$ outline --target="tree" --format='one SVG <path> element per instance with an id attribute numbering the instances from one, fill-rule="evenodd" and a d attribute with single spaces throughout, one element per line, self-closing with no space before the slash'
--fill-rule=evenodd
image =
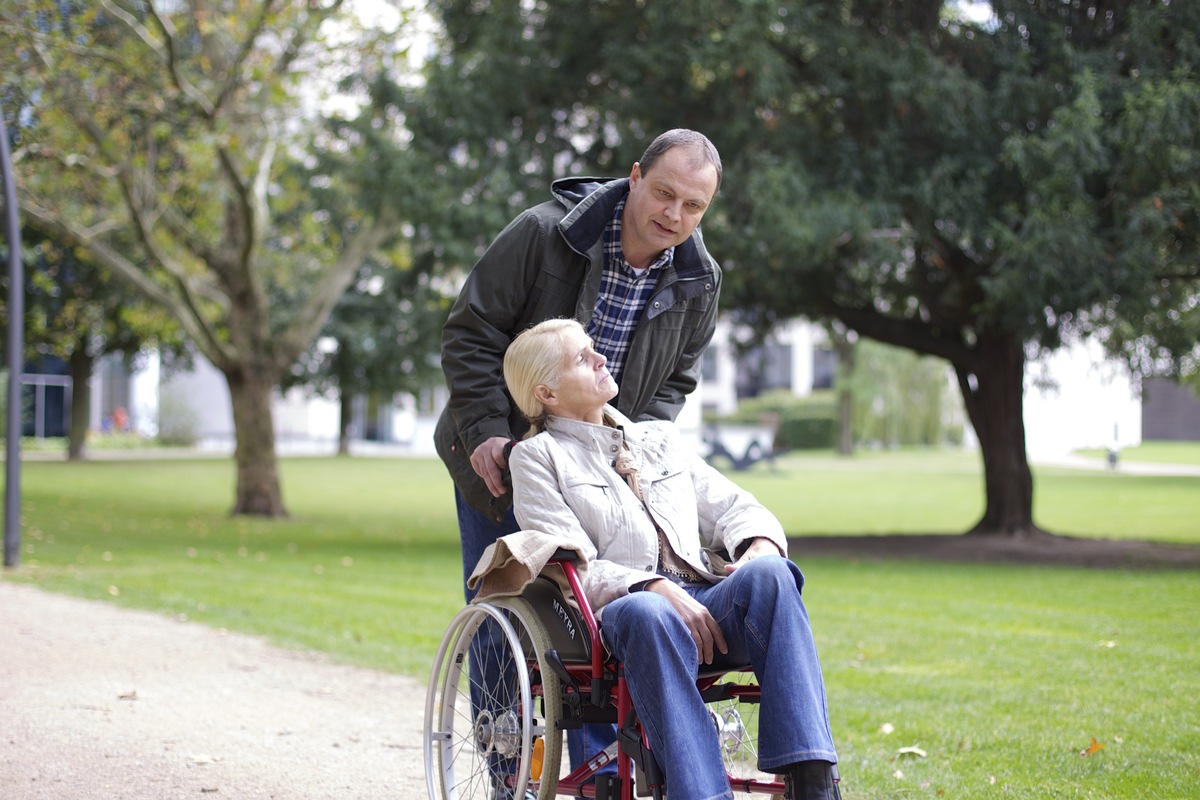
<path id="1" fill-rule="evenodd" d="M 38 359 L 50 356 L 60 358 L 68 364 L 72 387 L 67 451 L 69 460 L 84 459 L 89 426 L 90 382 L 96 361 L 105 355 L 119 355 L 131 362 L 147 348 L 154 347 L 176 360 L 184 357 L 179 328 L 161 307 L 149 303 L 125 283 L 116 281 L 107 271 L 48 239 L 33 241 L 31 236 L 22 251 L 27 254 L 26 333 L 27 358 Z"/>
<path id="2" fill-rule="evenodd" d="M 353 398 L 368 394 L 387 398 L 397 393 L 415 393 L 441 381 L 440 365 L 437 359 L 441 330 L 449 310 L 450 298 L 436 287 L 426 272 L 392 265 L 373 263 L 363 268 L 349 290 L 339 299 L 315 345 L 296 362 L 283 386 L 299 386 L 321 395 L 338 397 L 339 405 L 339 455 L 348 455 Z"/>
<path id="3" fill-rule="evenodd" d="M 869 340 L 862 340 L 854 344 L 852 367 L 846 375 L 839 375 L 839 393 L 843 380 L 851 397 L 852 429 L 857 442 L 888 447 L 911 445 L 940 446 L 958 437 L 948 400 L 950 389 L 947 367 L 944 361 Z"/>
<path id="4" fill-rule="evenodd" d="M 429 82 L 430 108 L 458 137 L 455 151 L 484 183 L 488 164 L 504 166 L 503 187 L 513 194 L 564 168 L 625 169 L 651 134 L 685 125 L 706 131 L 726 156 L 727 181 L 704 229 L 728 274 L 723 307 L 738 309 L 763 331 L 796 314 L 839 323 L 862 336 L 945 359 L 952 367 L 982 450 L 987 504 L 976 533 L 1038 536 L 1023 422 L 1023 371 L 1030 352 L 1058 346 L 1066 332 L 1107 332 L 1124 322 L 1131 343 L 1145 332 L 1139 314 L 1150 307 L 1177 312 L 1197 296 L 1197 159 L 1200 155 L 1200 85 L 1197 70 L 1200 7 L 1156 0 L 1122 3 L 997 0 L 991 22 L 972 24 L 941 0 L 784 0 L 709 0 L 691 5 L 684 16 L 671 4 L 562 2 L 548 5 L 493 4 L 480 14 L 475 3 L 437 2 L 446 26 L 445 52 Z M 1155 350 L 1166 359 L 1178 357 L 1178 347 Z"/>
<path id="5" fill-rule="evenodd" d="M 284 373 L 313 340 L 336 301 L 370 254 L 397 236 L 403 208 L 376 191 L 363 191 L 360 205 L 334 226 L 319 208 L 297 215 L 314 187 L 287 180 L 289 163 L 309 159 L 323 147 L 370 162 L 374 186 L 387 185 L 403 145 L 393 126 L 391 139 L 336 141 L 312 135 L 311 118 L 334 88 L 332 75 L 374 68 L 396 56 L 397 46 L 380 33 L 368 38 L 342 10 L 343 0 L 187 0 L 171 3 L 102 1 L 92 4 L 39 0 L 0 11 L 0 63 L 24 88 L 31 120 L 14 155 L 24 220 L 85 249 L 93 260 L 169 311 L 195 346 L 225 376 L 231 393 L 236 439 L 237 488 L 234 514 L 285 515 L 279 484 L 270 398 Z M 323 181 L 354 180 L 359 174 L 324 176 Z M 136 243 L 135 253 L 118 246 L 126 239 Z"/>

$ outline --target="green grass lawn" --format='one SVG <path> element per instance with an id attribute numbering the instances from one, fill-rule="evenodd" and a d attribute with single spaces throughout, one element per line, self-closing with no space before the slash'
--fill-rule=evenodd
<path id="1" fill-rule="evenodd" d="M 1137 446 L 1119 450 L 1119 460 L 1167 464 L 1180 464 L 1200 466 L 1200 442 L 1147 441 Z M 1107 456 L 1107 450 L 1079 450 L 1077 454 L 1104 460 Z"/>
<path id="2" fill-rule="evenodd" d="M 984 508 L 982 467 L 977 453 L 963 451 L 911 450 L 860 454 L 846 459 L 829 452 L 791 454 L 776 460 L 774 467 L 762 463 L 734 477 L 776 513 L 791 536 L 831 534 L 960 533 L 970 528 L 981 516 Z M 1077 470 L 1035 466 L 1034 519 L 1043 528 L 1062 535 L 1185 543 L 1200 541 L 1200 479 L 1195 477 L 1137 476 L 1119 472 Z M 1190 450 L 1200 464 L 1200 445 L 1190 445 Z"/>
<path id="3" fill-rule="evenodd" d="M 1101 570 L 823 559 L 805 560 L 806 596 L 821 650 L 847 798 L 1188 798 L 1200 796 L 1200 575 L 1193 571 Z M 462 605 L 460 560 L 450 483 L 439 461 L 424 459 L 312 459 L 282 461 L 287 522 L 229 518 L 235 476 L 230 460 L 64 462 L 28 462 L 23 466 L 23 565 L 2 578 L 261 635 L 283 645 L 323 650 L 344 661 L 424 677 L 446 623 Z M 845 460 L 828 455 L 793 456 L 736 476 L 780 515 L 790 535 L 959 532 L 973 524 L 982 507 L 978 459 L 962 453 L 881 453 Z M 1146 478 L 1115 473 L 1036 468 L 1036 518 L 1055 532 L 1200 543 L 1200 478 Z M 1105 746 L 1091 756 L 1079 756 L 1094 738 Z M 917 746 L 925 756 L 899 752 Z"/>

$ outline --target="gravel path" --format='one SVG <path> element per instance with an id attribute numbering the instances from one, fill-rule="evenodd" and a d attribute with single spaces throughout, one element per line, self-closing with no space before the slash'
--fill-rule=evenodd
<path id="1" fill-rule="evenodd" d="M 282 650 L 258 639 L 148 613 L 58 595 L 0 579 L 0 798 L 7 800 L 173 800 L 177 798 L 216 798 L 302 800 L 415 800 L 426 797 L 420 735 L 425 687 L 413 679 L 335 664 L 319 656 Z"/>

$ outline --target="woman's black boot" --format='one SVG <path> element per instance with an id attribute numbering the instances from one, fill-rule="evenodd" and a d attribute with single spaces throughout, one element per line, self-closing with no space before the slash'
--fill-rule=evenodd
<path id="1" fill-rule="evenodd" d="M 785 799 L 790 800 L 842 800 L 838 786 L 839 776 L 836 765 L 826 761 L 813 760 L 792 764 L 784 775 L 785 787 Z"/>

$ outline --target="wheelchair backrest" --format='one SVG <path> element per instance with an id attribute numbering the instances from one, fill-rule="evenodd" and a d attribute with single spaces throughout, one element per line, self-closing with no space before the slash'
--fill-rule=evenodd
<path id="1" fill-rule="evenodd" d="M 565 598 L 559 586 L 551 579 L 543 575 L 538 577 L 523 590 L 522 596 L 531 604 L 548 633 L 551 644 L 564 662 L 591 662 L 591 638 L 587 627 L 578 609 Z"/>

